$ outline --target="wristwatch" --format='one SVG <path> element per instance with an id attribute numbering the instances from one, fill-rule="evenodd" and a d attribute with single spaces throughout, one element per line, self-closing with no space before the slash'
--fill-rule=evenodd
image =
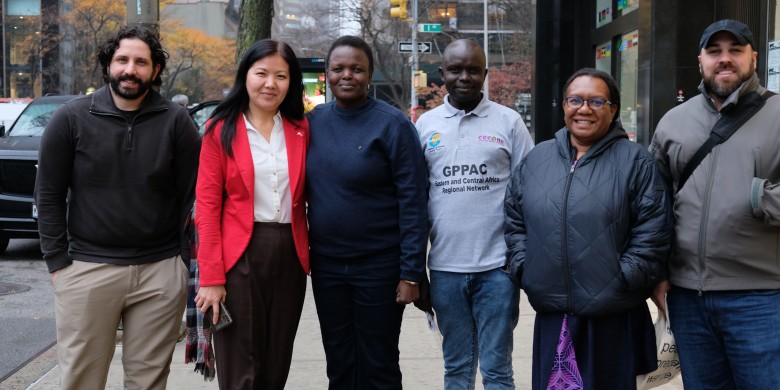
<path id="1" fill-rule="evenodd" d="M 409 280 L 403 280 L 401 281 L 411 286 L 417 286 L 418 284 L 418 282 L 416 282 Z"/>

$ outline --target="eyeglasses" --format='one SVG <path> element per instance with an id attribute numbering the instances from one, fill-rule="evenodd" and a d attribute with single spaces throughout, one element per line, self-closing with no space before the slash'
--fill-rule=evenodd
<path id="1" fill-rule="evenodd" d="M 611 101 L 601 98 L 591 98 L 586 100 L 579 97 L 567 97 L 563 99 L 569 108 L 576 109 L 580 108 L 587 102 L 588 107 L 593 110 L 601 110 L 606 104 L 610 105 L 613 103 Z"/>

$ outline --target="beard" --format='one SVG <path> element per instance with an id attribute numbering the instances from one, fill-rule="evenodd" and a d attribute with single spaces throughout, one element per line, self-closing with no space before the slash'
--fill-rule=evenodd
<path id="1" fill-rule="evenodd" d="M 717 71 L 712 72 L 712 74 L 703 76 L 703 80 L 706 90 L 721 100 L 725 100 L 740 87 L 743 83 L 751 78 L 754 72 L 754 68 L 744 73 L 736 70 L 737 74 L 739 77 L 738 81 L 734 82 L 728 81 L 716 81 L 716 75 Z"/>
<path id="2" fill-rule="evenodd" d="M 120 97 L 129 100 L 134 100 L 145 95 L 152 86 L 153 80 L 151 79 L 145 82 L 134 76 L 130 75 L 123 75 L 118 77 L 110 76 L 108 81 L 113 92 Z M 136 83 L 136 88 L 124 88 L 119 85 L 123 81 L 132 81 Z"/>

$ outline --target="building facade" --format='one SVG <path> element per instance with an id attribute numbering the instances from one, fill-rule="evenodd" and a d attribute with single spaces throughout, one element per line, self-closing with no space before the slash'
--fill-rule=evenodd
<path id="1" fill-rule="evenodd" d="M 235 40 L 238 22 L 238 11 L 236 7 L 239 2 L 235 0 L 174 0 L 165 7 L 162 11 L 161 18 L 171 18 L 180 20 L 183 26 L 189 28 L 198 29 L 211 36 Z"/>
<path id="2" fill-rule="evenodd" d="M 473 38 L 488 49 L 488 58 L 489 66 L 500 66 L 509 64 L 528 58 L 532 47 L 531 36 L 533 29 L 533 1 L 523 0 L 495 0 L 487 2 L 487 17 L 485 17 L 485 2 L 481 0 L 419 0 L 420 6 L 419 23 L 441 24 L 441 33 L 421 33 L 417 36 L 425 41 L 431 41 L 434 46 L 432 53 L 436 57 L 453 38 Z M 487 32 L 487 46 L 484 41 Z"/>
<path id="3" fill-rule="evenodd" d="M 763 84 L 775 91 L 780 91 L 780 12 L 777 0 L 706 0 L 694 1 L 660 0 L 551 0 L 537 3 L 536 50 L 534 96 L 537 142 L 552 138 L 555 131 L 564 126 L 561 102 L 563 84 L 575 70 L 585 67 L 594 67 L 611 73 L 617 80 L 621 89 L 622 106 L 620 117 L 631 138 L 645 145 L 649 144 L 654 129 L 661 117 L 672 107 L 698 94 L 697 88 L 701 79 L 698 68 L 699 40 L 705 28 L 714 21 L 727 18 L 740 20 L 750 27 L 755 36 L 758 54 L 757 73 Z"/>
<path id="4" fill-rule="evenodd" d="M 59 31 L 57 21 L 60 10 L 58 0 L 5 0 L 0 3 L 2 10 L 0 25 L 2 32 L 2 63 L 0 81 L 0 95 L 5 98 L 33 98 L 58 89 L 59 75 L 55 72 L 48 72 L 52 63 L 58 61 L 59 49 L 52 37 L 56 37 Z"/>

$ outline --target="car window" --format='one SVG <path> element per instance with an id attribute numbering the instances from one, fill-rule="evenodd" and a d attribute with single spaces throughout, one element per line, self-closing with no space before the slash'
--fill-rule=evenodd
<path id="1" fill-rule="evenodd" d="M 36 103 L 34 102 L 28 105 L 9 131 L 8 136 L 42 136 L 46 125 L 54 112 L 58 108 L 62 105 L 62 102 L 50 103 Z"/>
<path id="2" fill-rule="evenodd" d="M 196 124 L 201 135 L 203 135 L 205 131 L 205 125 L 207 121 L 217 106 L 219 102 L 214 101 L 200 104 L 192 108 L 189 112 L 191 117 Z"/>

